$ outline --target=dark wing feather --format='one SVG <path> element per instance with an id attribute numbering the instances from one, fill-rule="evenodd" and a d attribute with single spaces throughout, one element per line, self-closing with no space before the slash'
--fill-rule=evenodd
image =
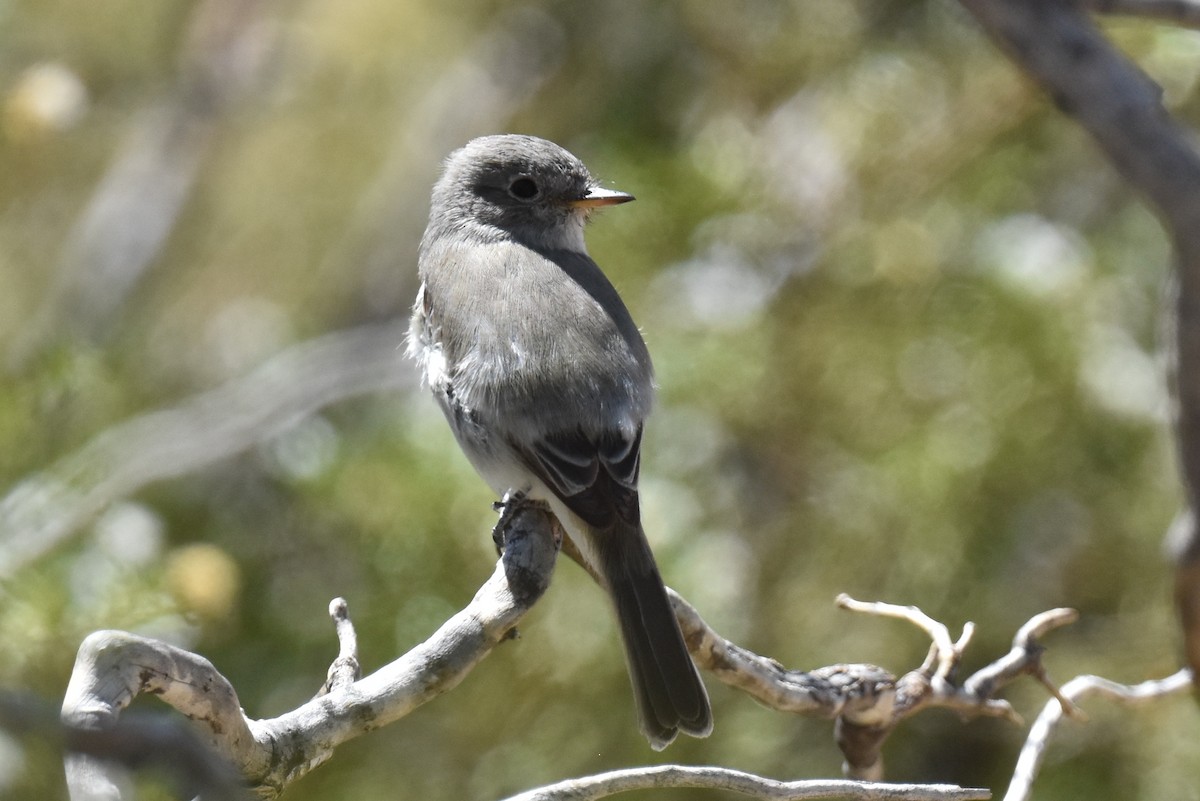
<path id="1" fill-rule="evenodd" d="M 610 528 L 618 521 L 633 528 L 641 525 L 637 490 L 642 430 L 640 424 L 632 438 L 624 437 L 618 432 L 607 432 L 596 438 L 589 437 L 579 430 L 548 435 L 528 449 L 513 443 L 529 467 L 572 511 L 593 528 L 602 531 Z"/>

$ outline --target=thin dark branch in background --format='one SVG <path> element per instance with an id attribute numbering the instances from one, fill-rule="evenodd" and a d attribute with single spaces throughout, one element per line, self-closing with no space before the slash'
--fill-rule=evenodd
<path id="1" fill-rule="evenodd" d="M 39 700 L 12 692 L 1 692 L 0 697 L 0 729 L 18 738 L 33 738 L 53 745 L 64 753 L 68 773 L 78 776 L 76 797 L 86 800 L 132 798 L 130 771 L 150 772 L 170 787 L 178 798 L 202 797 L 208 801 L 248 801 L 254 796 L 245 787 L 242 777 L 230 764 L 204 743 L 183 719 L 164 715 L 126 715 L 102 729 L 69 725 L 61 721 L 56 710 Z M 87 770 L 88 764 L 102 764 L 107 767 L 101 771 Z"/>
<path id="2" fill-rule="evenodd" d="M 410 386 L 416 372 L 399 351 L 408 327 L 406 321 L 338 332 L 291 347 L 249 375 L 168 409 L 146 414 L 108 429 L 79 451 L 11 489 L 0 501 L 0 581 L 57 546 L 111 502 L 126 497 L 151 482 L 182 475 L 239 453 L 325 406 L 351 397 Z M 551 20 L 527 8 L 503 15 L 501 23 L 470 47 L 460 61 L 426 91 L 416 111 L 407 107 L 390 157 L 354 217 L 350 235 L 328 255 L 325 269 L 341 272 L 352 259 L 387 265 L 391 285 L 398 265 L 413 261 L 413 252 L 402 252 L 414 244 L 421 230 L 405 230 L 406 221 L 423 219 L 428 191 L 413 192 L 413 186 L 428 186 L 431 176 L 414 174 L 415 164 L 429 169 L 443 157 L 450 131 L 485 130 L 503 121 L 546 80 L 559 56 L 562 33 Z M 129 158 L 148 160 L 128 178 L 116 179 L 119 191 L 101 188 L 92 202 L 105 213 L 80 224 L 89 232 L 78 248 L 97 259 L 107 251 L 127 268 L 139 259 L 126 246 L 149 244 L 143 227 L 135 242 L 113 234 L 107 230 L 130 231 L 129 221 L 145 222 L 133 204 L 151 199 L 161 217 L 164 202 L 140 185 L 144 182 L 171 184 L 158 169 L 183 169 L 180 164 L 149 164 L 155 159 L 170 159 L 156 148 L 133 147 Z M 67 271 L 95 274 L 94 268 L 82 264 Z M 202 96 L 203 81 L 187 95 Z M 416 290 L 406 291 L 402 305 L 407 306 Z M 393 311 L 395 299 L 378 302 Z M 117 163 L 112 174 L 131 171 Z M 54 300 L 54 315 L 66 313 Z"/>
<path id="3" fill-rule="evenodd" d="M 1200 3 L 1195 0 L 1084 0 L 1084 5 L 1092 10 L 1097 12 L 1142 17 L 1166 21 L 1189 27 L 1200 28 Z"/>
<path id="4" fill-rule="evenodd" d="M 440 72 L 415 104 L 408 102 L 397 110 L 397 120 L 389 152 L 349 218 L 345 233 L 327 255 L 319 271 L 328 275 L 365 274 L 366 299 L 371 315 L 406 312 L 416 291 L 415 250 L 428 213 L 428 192 L 441 162 L 450 151 L 475 135 L 497 132 L 553 76 L 562 57 L 565 37 L 558 22 L 533 7 L 517 7 L 499 14 L 495 23 L 450 67 Z M 398 271 L 410 280 L 396 281 Z"/>
<path id="5" fill-rule="evenodd" d="M 195 397 L 177 407 L 146 414 L 107 429 L 81 449 L 14 487 L 0 501 L 0 581 L 60 544 L 112 502 L 131 495 L 148 484 L 194 471 L 235 455 L 283 431 L 323 407 L 356 396 L 411 387 L 414 377 L 400 350 L 408 325 L 390 322 L 334 333 L 290 347 L 245 377 Z"/>
<path id="6" fill-rule="evenodd" d="M 135 287 L 157 259 L 181 215 L 225 113 L 258 84 L 276 48 L 275 28 L 264 21 L 271 0 L 207 0 L 197 5 L 187 24 L 178 77 L 161 101 L 143 110 L 133 121 L 121 149 L 70 232 L 57 269 L 57 283 L 33 323 L 9 354 L 10 366 L 19 366 L 65 329 L 88 340 L 103 337 Z"/>
<path id="7" fill-rule="evenodd" d="M 1086 129 L 1118 172 L 1148 200 L 1167 230 L 1175 249 L 1177 296 L 1174 317 L 1173 366 L 1179 451 L 1185 491 L 1191 510 L 1200 498 L 1200 157 L 1193 146 L 1191 133 L 1175 122 L 1162 106 L 1160 88 L 1110 44 L 1077 4 L 1063 0 L 961 0 L 1001 48 L 1027 74 L 1047 91 L 1061 110 Z M 1175 549 L 1177 601 L 1185 636 L 1187 657 L 1195 675 L 1200 676 L 1200 549 L 1192 515 L 1188 515 Z"/>

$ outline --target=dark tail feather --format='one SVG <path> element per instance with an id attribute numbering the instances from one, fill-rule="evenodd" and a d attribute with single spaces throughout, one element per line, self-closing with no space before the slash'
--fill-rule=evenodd
<path id="1" fill-rule="evenodd" d="M 627 664 L 634 690 L 641 729 L 655 750 L 661 750 L 673 741 L 680 730 L 692 736 L 705 737 L 712 732 L 712 719 L 707 693 L 683 640 L 661 578 L 642 531 L 610 532 L 620 540 L 606 538 L 610 547 L 603 548 L 604 569 L 616 610 L 625 648 Z"/>

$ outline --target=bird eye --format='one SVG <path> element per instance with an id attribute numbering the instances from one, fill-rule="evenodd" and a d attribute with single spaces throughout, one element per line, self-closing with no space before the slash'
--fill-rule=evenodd
<path id="1" fill-rule="evenodd" d="M 539 189 L 537 185 L 531 178 L 525 177 L 521 177 L 514 180 L 509 186 L 508 190 L 509 194 L 518 199 L 523 200 L 531 200 L 537 197 L 539 193 Z"/>

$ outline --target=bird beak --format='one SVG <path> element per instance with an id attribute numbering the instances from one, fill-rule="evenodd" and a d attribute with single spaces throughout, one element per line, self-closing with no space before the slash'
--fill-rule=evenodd
<path id="1" fill-rule="evenodd" d="M 569 205 L 574 208 L 589 209 L 620 204 L 636 199 L 631 194 L 597 187 L 590 187 L 586 194 L 579 198 L 569 201 Z"/>

